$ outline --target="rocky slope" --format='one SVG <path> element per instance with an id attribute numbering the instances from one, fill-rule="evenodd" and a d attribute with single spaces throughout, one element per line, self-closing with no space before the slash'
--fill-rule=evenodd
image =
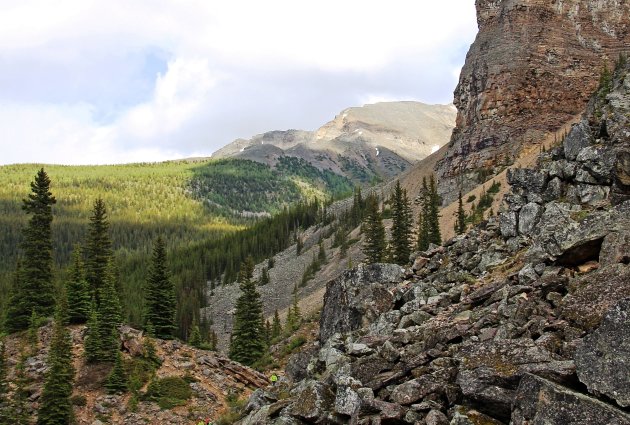
<path id="1" fill-rule="evenodd" d="M 320 339 L 289 360 L 285 383 L 270 390 L 256 390 L 245 409 L 242 424 L 292 424 L 315 423 L 464 425 L 479 424 L 630 424 L 630 320 L 630 101 L 630 66 L 617 72 L 613 92 L 601 94 L 590 102 L 587 113 L 558 146 L 541 155 L 537 168 L 508 171 L 511 189 L 501 214 L 444 244 L 414 255 L 413 267 L 406 269 L 393 265 L 358 266 L 328 284 L 320 324 Z"/>
<path id="2" fill-rule="evenodd" d="M 612 67 L 619 53 L 628 51 L 630 44 L 630 2 L 615 0 L 476 0 L 479 33 L 467 56 L 454 97 L 454 103 L 458 110 L 457 122 L 447 153 L 436 169 L 440 183 L 439 189 L 445 201 L 454 200 L 461 185 L 465 193 L 479 182 L 479 170 L 484 169 L 491 171 L 511 161 L 524 146 L 537 143 L 548 134 L 557 131 L 560 126 L 582 111 L 590 95 L 597 86 L 599 76 L 604 66 Z"/>
<path id="3" fill-rule="evenodd" d="M 228 408 L 229 397 L 246 397 L 255 389 L 268 384 L 267 378 L 261 374 L 214 352 L 196 349 L 176 341 L 155 340 L 156 353 L 162 364 L 154 371 L 152 379 L 171 377 L 183 378 L 190 388 L 191 398 L 173 408 L 161 408 L 157 402 L 143 399 L 142 394 L 147 391 L 148 382 L 141 387 L 139 399 L 134 400 L 131 394 L 107 394 L 102 387 L 112 365 L 103 364 L 87 365 L 83 357 L 84 326 L 72 326 L 71 331 L 73 346 L 75 377 L 73 397 L 74 411 L 77 424 L 101 425 L 105 423 L 138 425 L 148 423 L 171 424 L 192 424 L 206 417 L 216 418 Z M 45 374 L 47 370 L 46 359 L 52 333 L 51 323 L 39 328 L 35 348 L 25 341 L 24 335 L 11 335 L 5 339 L 9 369 L 8 378 L 13 384 L 9 391 L 15 391 L 15 370 L 19 357 L 24 356 L 24 369 L 27 381 L 28 410 L 33 419 L 38 409 Z M 127 371 L 134 367 L 141 367 L 145 353 L 143 345 L 145 339 L 141 332 L 127 327 L 121 327 L 121 346 Z"/>
<path id="4" fill-rule="evenodd" d="M 239 139 L 214 153 L 213 157 L 234 157 L 250 159 L 274 166 L 282 155 L 303 158 L 320 169 L 328 169 L 357 181 L 367 183 L 375 178 L 387 179 L 398 174 L 420 159 L 424 158 L 448 142 L 455 120 L 455 110 L 452 105 L 428 105 L 417 102 L 384 102 L 345 109 L 331 121 L 315 131 L 292 130 L 267 132 L 247 140 Z"/>

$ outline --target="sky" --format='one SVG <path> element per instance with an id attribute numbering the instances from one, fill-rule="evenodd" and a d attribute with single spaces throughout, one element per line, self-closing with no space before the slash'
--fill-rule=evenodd
<path id="1" fill-rule="evenodd" d="M 453 92 L 468 49 L 477 32 L 474 0 L 394 0 L 386 1 L 364 0 L 246 0 L 0 0 L 0 164 L 23 163 L 95 164 L 156 161 L 208 155 L 234 140 L 273 130 L 296 129 L 315 130 L 346 108 L 380 101 L 409 100 L 444 104 L 452 102 Z"/>

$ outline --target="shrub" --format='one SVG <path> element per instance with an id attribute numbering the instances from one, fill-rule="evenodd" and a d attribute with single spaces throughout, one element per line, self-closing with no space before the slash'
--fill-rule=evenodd
<path id="1" fill-rule="evenodd" d="M 145 399 L 157 402 L 161 409 L 170 409 L 177 406 L 182 405 L 192 396 L 192 392 L 188 383 L 180 377 L 172 376 L 154 380 L 150 383 L 145 395 Z"/>

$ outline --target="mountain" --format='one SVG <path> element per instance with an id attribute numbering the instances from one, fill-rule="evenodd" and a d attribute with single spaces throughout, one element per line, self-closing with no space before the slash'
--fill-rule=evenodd
<path id="1" fill-rule="evenodd" d="M 423 252 L 415 253 L 410 268 L 391 264 L 358 265 L 327 284 L 319 320 L 319 338 L 303 344 L 301 351 L 290 358 L 285 369 L 286 381 L 279 386 L 256 390 L 241 414 L 240 425 L 301 423 L 354 424 L 438 424 L 442 425 L 501 424 L 528 425 L 630 424 L 630 325 L 627 318 L 630 314 L 630 133 L 630 63 L 619 61 L 609 83 L 603 84 L 591 98 L 582 117 L 562 136 L 544 149 L 530 168 L 509 169 L 504 210 L 466 232 Z"/>
<path id="2" fill-rule="evenodd" d="M 392 178 L 441 147 L 448 141 L 454 124 L 455 110 L 452 105 L 428 105 L 418 102 L 384 102 L 345 109 L 331 121 L 314 131 L 292 130 L 267 132 L 248 139 L 239 139 L 212 154 L 214 158 L 232 157 L 249 159 L 275 166 L 280 158 L 287 156 L 301 158 L 321 170 L 329 170 L 346 177 L 357 183 L 368 183 Z"/>
<path id="3" fill-rule="evenodd" d="M 604 68 L 611 69 L 620 53 L 627 53 L 630 42 L 630 4 L 626 1 L 604 1 L 582 0 L 571 1 L 527 0 L 477 0 L 476 4 L 479 32 L 467 55 L 454 96 L 454 104 L 458 110 L 456 126 L 444 157 L 436 167 L 440 193 L 445 203 L 454 200 L 459 190 L 466 192 L 474 187 L 481 177 L 496 174 L 503 166 L 511 164 L 523 149 L 540 145 L 541 140 L 551 135 L 562 136 L 559 130 L 581 113 L 598 82 Z"/>

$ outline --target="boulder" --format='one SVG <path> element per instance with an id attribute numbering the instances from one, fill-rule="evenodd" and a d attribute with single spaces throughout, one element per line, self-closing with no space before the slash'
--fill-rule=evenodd
<path id="1" fill-rule="evenodd" d="M 142 356 L 144 353 L 142 331 L 134 329 L 126 325 L 124 325 L 119 328 L 122 346 L 131 356 L 135 357 Z"/>
<path id="2" fill-rule="evenodd" d="M 358 412 L 361 407 L 361 399 L 356 391 L 351 388 L 347 386 L 342 386 L 337 389 L 334 406 L 334 411 L 339 414 L 351 416 Z"/>
<path id="3" fill-rule="evenodd" d="M 542 213 L 543 209 L 540 205 L 536 203 L 530 202 L 521 208 L 519 213 L 518 228 L 519 233 L 523 235 L 527 235 L 531 234 L 534 228 L 538 222 Z"/>
<path id="4" fill-rule="evenodd" d="M 425 375 L 418 378 L 402 383 L 394 388 L 390 396 L 391 401 L 403 405 L 410 405 L 422 399 L 431 393 L 438 392 L 442 387 L 438 381 L 432 377 L 427 375 Z"/>
<path id="5" fill-rule="evenodd" d="M 305 379 L 307 376 L 307 369 L 310 362 L 311 358 L 317 354 L 319 347 L 311 345 L 290 357 L 285 368 L 286 375 L 291 381 L 296 382 Z"/>
<path id="6" fill-rule="evenodd" d="M 529 195 L 531 193 L 542 194 L 545 190 L 549 178 L 549 174 L 547 170 L 526 169 L 520 168 L 510 168 L 507 172 L 507 177 L 508 183 L 512 186 L 513 190 L 516 189 L 516 193 L 525 193 Z"/>
<path id="7" fill-rule="evenodd" d="M 335 333 L 345 333 L 353 331 L 374 321 L 381 314 L 393 308 L 394 298 L 387 284 L 399 283 L 405 270 L 396 264 L 377 264 L 367 265 L 361 264 L 353 269 L 345 271 L 340 277 L 328 282 L 324 299 L 324 304 L 320 319 L 320 341 L 323 343 Z"/>
<path id="8" fill-rule="evenodd" d="M 518 212 L 509 210 L 509 211 L 501 213 L 499 217 L 499 223 L 501 235 L 505 238 L 513 237 L 518 235 L 517 228 L 518 230 Z"/>
<path id="9" fill-rule="evenodd" d="M 567 160 L 574 161 L 582 150 L 592 144 L 593 140 L 589 126 L 587 121 L 581 121 L 580 123 L 574 124 L 563 142 L 565 156 Z"/>
<path id="10" fill-rule="evenodd" d="M 537 345 L 529 337 L 509 340 L 493 340 L 477 343 L 465 343 L 455 357 L 461 361 L 457 381 L 465 399 L 478 403 L 481 411 L 491 416 L 503 419 L 509 418 L 510 408 L 519 379 L 526 373 L 534 373 L 561 381 L 569 379 L 576 371 L 572 361 L 564 360 Z"/>
<path id="11" fill-rule="evenodd" d="M 614 153 L 609 147 L 599 146 L 589 146 L 582 149 L 576 157 L 577 162 L 581 163 L 584 169 L 587 171 L 597 184 L 604 184 L 609 185 L 611 181 L 612 172 L 615 165 L 615 160 Z"/>
<path id="12" fill-rule="evenodd" d="M 440 411 L 438 410 L 432 409 L 427 415 L 425 419 L 426 425 L 449 425 L 449 421 L 446 415 Z"/>
<path id="13" fill-rule="evenodd" d="M 625 149 L 617 152 L 615 156 L 615 164 L 612 173 L 612 185 L 611 202 L 615 205 L 630 200 L 630 150 Z"/>
<path id="14" fill-rule="evenodd" d="M 563 299 L 560 307 L 561 317 L 569 320 L 584 330 L 589 331 L 593 330 L 599 326 L 605 314 L 616 304 L 621 300 L 630 296 L 630 268 L 623 264 L 616 264 L 600 269 L 585 276 L 576 281 L 574 285 L 575 289 Z"/>
<path id="15" fill-rule="evenodd" d="M 599 261 L 601 268 L 611 264 L 619 263 L 630 264 L 630 230 L 621 230 L 623 231 L 609 233 L 603 240 L 599 256 Z"/>
<path id="16" fill-rule="evenodd" d="M 294 402 L 290 408 L 290 414 L 295 417 L 311 422 L 316 423 L 320 422 L 325 424 L 325 418 L 331 410 L 335 401 L 335 396 L 329 386 L 321 382 L 311 380 L 302 382 L 297 390 L 298 393 Z"/>
<path id="17" fill-rule="evenodd" d="M 526 374 L 521 381 L 515 397 L 510 425 L 536 425 L 540 424 L 585 425 L 601 424 L 614 425 L 630 425 L 630 415 L 598 400 L 584 395 L 542 378 L 531 374 Z"/>
<path id="18" fill-rule="evenodd" d="M 588 386 L 589 392 L 596 394 L 603 394 L 614 400 L 622 407 L 630 407 L 630 298 L 626 298 L 618 303 L 606 313 L 600 327 L 591 334 L 585 337 L 582 344 L 578 348 L 575 354 L 575 361 L 579 380 Z"/>

